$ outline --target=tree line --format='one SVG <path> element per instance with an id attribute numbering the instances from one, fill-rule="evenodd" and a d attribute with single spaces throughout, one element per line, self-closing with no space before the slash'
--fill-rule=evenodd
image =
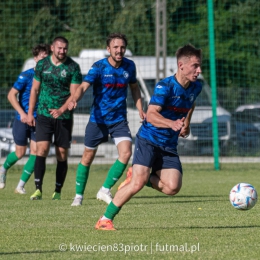
<path id="1" fill-rule="evenodd" d="M 13 84 L 21 70 L 24 61 L 31 57 L 31 48 L 38 43 L 51 43 L 52 39 L 59 35 L 67 37 L 70 43 L 69 56 L 78 56 L 81 49 L 96 48 L 106 48 L 105 41 L 107 35 L 112 32 L 117 31 L 125 33 L 129 41 L 128 48 L 136 55 L 155 56 L 156 0 L 75 0 L 23 0 L 19 1 L 9 0 L 0 2 L 0 35 L 2 40 L 0 44 L 0 88 L 10 88 Z M 227 108 L 231 110 L 242 102 L 255 102 L 260 100 L 260 88 L 258 84 L 260 77 L 258 71 L 259 67 L 260 1 L 256 0 L 214 0 L 214 8 L 216 67 L 218 94 L 220 102 L 225 103 Z M 167 0 L 167 56 L 174 56 L 177 48 L 183 44 L 190 43 L 203 49 L 203 73 L 205 78 L 210 81 L 208 26 L 208 9 L 206 0 Z M 246 94 L 249 100 L 244 100 L 245 90 L 247 88 Z"/>

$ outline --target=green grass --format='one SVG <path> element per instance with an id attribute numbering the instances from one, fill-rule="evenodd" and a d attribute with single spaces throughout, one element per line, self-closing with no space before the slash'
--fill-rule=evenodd
<path id="1" fill-rule="evenodd" d="M 260 251 L 260 207 L 258 203 L 251 211 L 240 211 L 233 208 L 228 199 L 230 189 L 239 182 L 248 182 L 252 184 L 260 191 L 259 182 L 260 164 L 223 164 L 221 171 L 215 171 L 211 165 L 207 164 L 195 165 L 183 165 L 184 172 L 183 186 L 179 194 L 173 197 L 168 197 L 152 189 L 146 187 L 126 204 L 114 221 L 115 226 L 118 230 L 114 232 L 102 231 L 95 231 L 94 226 L 98 219 L 105 212 L 106 204 L 96 200 L 95 196 L 103 181 L 109 168 L 108 165 L 92 166 L 88 183 L 82 207 L 70 207 L 74 194 L 76 165 L 70 165 L 61 201 L 52 201 L 51 197 L 54 190 L 55 176 L 55 166 L 48 165 L 44 180 L 42 201 L 30 201 L 29 196 L 35 191 L 32 177 L 26 187 L 27 195 L 18 195 L 13 193 L 20 176 L 22 166 L 15 166 L 8 172 L 7 185 L 5 189 L 0 191 L 0 259 L 7 259 L 139 259 L 249 259 L 259 259 Z M 189 249 L 199 245 L 199 251 L 192 253 L 184 250 Z M 68 247 L 65 252 L 61 252 L 59 247 L 62 243 Z M 177 245 L 180 251 L 173 251 L 173 245 Z M 111 192 L 114 193 L 121 180 Z M 123 253 L 129 248 L 133 250 L 131 252 Z M 81 246 L 83 251 L 76 250 Z M 98 251 L 90 251 L 91 247 Z"/>

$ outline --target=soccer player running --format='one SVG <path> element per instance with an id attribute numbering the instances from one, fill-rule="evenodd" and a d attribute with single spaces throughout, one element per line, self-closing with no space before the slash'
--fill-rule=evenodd
<path id="1" fill-rule="evenodd" d="M 180 191 L 182 184 L 182 166 L 177 151 L 178 136 L 185 137 L 191 132 L 189 127 L 192 114 L 195 107 L 195 100 L 203 88 L 197 79 L 201 71 L 202 54 L 200 50 L 189 44 L 178 49 L 176 53 L 178 69 L 176 74 L 160 81 L 156 84 L 154 92 L 149 104 L 146 118 L 139 130 L 136 137 L 135 148 L 133 159 L 133 169 L 132 176 L 128 176 L 121 188 L 117 192 L 112 202 L 107 206 L 106 211 L 96 224 L 95 228 L 99 230 L 115 230 L 113 223 L 113 219 L 119 212 L 124 204 L 146 185 L 159 191 L 167 195 L 173 196 Z"/>
<path id="2" fill-rule="evenodd" d="M 42 199 L 42 185 L 46 167 L 46 159 L 53 136 L 57 160 L 56 175 L 56 186 L 52 198 L 54 200 L 60 200 L 61 196 L 61 190 L 66 177 L 68 166 L 67 162 L 68 150 L 70 146 L 73 123 L 73 116 L 72 111 L 68 111 L 67 108 L 71 98 L 82 81 L 82 76 L 79 65 L 67 56 L 68 46 L 68 40 L 61 36 L 54 38 L 51 48 L 53 54 L 38 62 L 35 70 L 35 74 L 31 91 L 28 115 L 28 124 L 34 126 L 36 121 L 36 153 L 35 170 L 34 168 L 36 190 L 29 199 L 34 200 L 38 200 Z M 39 93 L 39 102 L 37 112 L 37 120 L 34 119 L 33 114 L 37 99 Z"/>
<path id="3" fill-rule="evenodd" d="M 15 193 L 20 194 L 27 194 L 24 187 L 33 172 L 36 155 L 35 128 L 28 125 L 27 122 L 27 114 L 29 106 L 29 101 L 30 93 L 32 86 L 33 78 L 36 70 L 32 68 L 23 72 L 19 75 L 17 80 L 9 92 L 7 97 L 9 101 L 13 107 L 16 111 L 15 119 L 14 120 L 12 129 L 14 138 L 15 146 L 15 151 L 9 154 L 0 169 L 0 189 L 5 188 L 7 171 L 19 160 L 26 154 L 28 139 L 30 140 L 30 154 L 28 160 L 24 166 L 20 180 L 15 190 Z M 33 56 L 36 63 L 50 54 L 50 46 L 47 44 L 39 44 L 32 48 L 32 52 Z M 33 112 L 33 116 L 36 117 L 36 108 Z"/>
<path id="4" fill-rule="evenodd" d="M 107 49 L 110 54 L 108 58 L 102 59 L 93 64 L 88 73 L 74 95 L 73 100 L 69 105 L 69 109 L 74 109 L 77 105 L 77 101 L 83 96 L 85 91 L 93 84 L 93 91 L 94 99 L 91 111 L 90 119 L 86 127 L 85 138 L 85 149 L 81 161 L 78 166 L 76 176 L 76 195 L 71 206 L 80 206 L 82 203 L 84 192 L 87 182 L 91 164 L 94 159 L 98 146 L 102 143 L 108 141 L 108 136 L 111 136 L 118 150 L 118 158 L 110 169 L 104 182 L 97 194 L 97 199 L 102 200 L 109 204 L 112 199 L 111 189 L 122 175 L 132 154 L 132 139 L 127 120 L 127 110 L 126 101 L 129 85 L 131 90 L 132 96 L 139 113 L 141 119 L 143 120 L 145 116 L 142 106 L 141 95 L 136 76 L 136 68 L 134 62 L 124 57 L 127 44 L 127 40 L 125 35 L 118 33 L 111 33 L 107 39 Z"/>

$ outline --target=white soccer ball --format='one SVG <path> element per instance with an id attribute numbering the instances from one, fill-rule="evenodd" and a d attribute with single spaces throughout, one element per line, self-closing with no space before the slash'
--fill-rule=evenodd
<path id="1" fill-rule="evenodd" d="M 229 198 L 231 203 L 234 208 L 241 210 L 248 210 L 254 207 L 257 201 L 257 192 L 255 188 L 251 184 L 245 183 L 239 183 L 233 187 L 230 192 Z"/>

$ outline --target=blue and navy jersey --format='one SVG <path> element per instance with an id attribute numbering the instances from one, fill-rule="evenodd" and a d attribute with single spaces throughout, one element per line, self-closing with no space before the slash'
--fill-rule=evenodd
<path id="1" fill-rule="evenodd" d="M 85 77 L 83 81 L 93 84 L 93 94 L 94 100 L 91 108 L 90 121 L 96 123 L 106 124 L 108 125 L 116 123 L 121 121 L 126 120 L 127 108 L 126 101 L 128 84 L 132 84 L 137 82 L 136 77 L 136 68 L 134 62 L 128 59 L 123 58 L 121 65 L 117 68 L 113 67 L 109 62 L 107 57 L 94 63 Z"/>
<path id="2" fill-rule="evenodd" d="M 19 103 L 22 108 L 25 112 L 26 113 L 28 113 L 29 105 L 30 93 L 32 86 L 33 80 L 35 73 L 34 68 L 29 69 L 21 73 L 18 77 L 16 82 L 14 83 L 13 88 L 14 88 L 19 91 Z M 16 117 L 19 121 L 20 120 L 20 116 L 18 112 L 16 112 Z M 34 111 L 34 117 L 36 117 L 37 104 Z"/>
<path id="3" fill-rule="evenodd" d="M 163 109 L 160 112 L 161 115 L 166 118 L 174 121 L 181 118 L 186 117 L 189 111 L 192 107 L 197 97 L 200 93 L 202 89 L 202 85 L 199 81 L 191 82 L 189 87 L 186 89 L 181 86 L 176 79 L 175 76 L 171 76 L 157 83 L 152 97 L 149 104 L 159 106 Z M 170 128 L 159 128 L 154 126 L 146 121 L 144 121 L 139 131 L 139 136 L 146 139 L 156 145 L 164 147 L 170 151 L 176 152 L 178 143 L 178 136 L 180 131 L 175 131 Z"/>

